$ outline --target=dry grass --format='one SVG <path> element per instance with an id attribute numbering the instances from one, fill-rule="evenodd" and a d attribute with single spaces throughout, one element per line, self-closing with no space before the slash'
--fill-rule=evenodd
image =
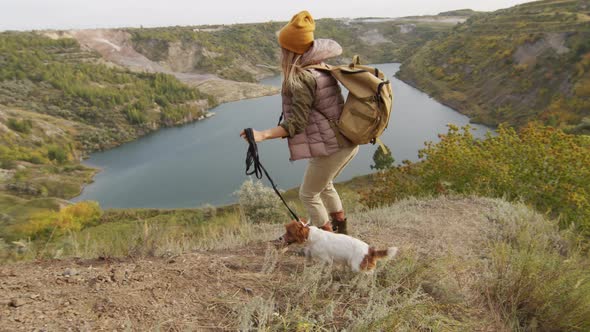
<path id="1" fill-rule="evenodd" d="M 378 246 L 397 245 L 403 249 L 398 261 L 380 266 L 373 275 L 355 275 L 325 266 L 311 265 L 295 276 L 293 282 L 280 285 L 270 297 L 254 299 L 236 309 L 240 327 L 246 329 L 322 331 L 326 330 L 465 331 L 554 330 L 586 330 L 590 321 L 590 282 L 585 275 L 589 272 L 588 259 L 575 250 L 575 242 L 567 239 L 568 234 L 560 234 L 557 225 L 523 205 L 514 205 L 501 200 L 477 198 L 439 198 L 426 200 L 407 199 L 390 207 L 354 214 L 354 234 Z"/>
<path id="2" fill-rule="evenodd" d="M 305 262 L 294 246 L 285 254 L 264 243 L 282 232 L 281 225 L 244 223 L 238 213 L 215 217 L 211 222 L 190 228 L 172 224 L 150 225 L 141 222 L 125 235 L 134 234 L 124 247 L 125 237 L 112 242 L 121 252 L 132 253 L 133 260 L 116 265 L 116 270 L 131 271 L 129 280 L 109 287 L 112 304 L 99 307 L 113 313 L 129 310 L 127 318 L 105 321 L 103 316 L 93 318 L 96 323 L 114 327 L 124 325 L 132 329 L 185 330 L 197 329 L 327 331 L 498 331 L 559 330 L 584 331 L 590 329 L 590 287 L 588 257 L 581 251 L 574 236 L 558 230 L 557 225 L 523 205 L 509 203 L 503 200 L 471 197 L 440 197 L 426 200 L 406 199 L 388 207 L 352 214 L 350 218 L 353 235 L 379 247 L 400 246 L 400 254 L 394 261 L 380 262 L 374 274 L 354 274 L 340 268 Z M 79 233 L 76 238 L 79 254 L 96 255 L 106 244 L 94 244 Z M 82 286 L 78 289 L 69 284 L 60 284 L 55 291 L 76 296 L 84 292 L 87 303 L 96 303 L 96 295 Z M 43 267 L 44 275 L 24 272 L 34 283 L 49 278 L 69 263 L 55 262 Z M 164 294 L 151 301 L 150 289 L 165 289 Z M 38 268 L 34 263 L 14 266 L 19 271 Z M 115 268 L 105 267 L 103 273 L 108 274 Z M 58 327 L 65 328 L 68 324 L 60 321 Z M 106 233 L 102 241 L 114 238 Z M 90 239 L 100 239 L 96 231 Z M 1 268 L 0 275 L 10 275 Z M 133 277 L 142 273 L 150 277 Z"/>

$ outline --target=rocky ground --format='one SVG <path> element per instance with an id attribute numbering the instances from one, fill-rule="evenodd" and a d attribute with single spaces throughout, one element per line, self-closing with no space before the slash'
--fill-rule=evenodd
<path id="1" fill-rule="evenodd" d="M 135 330 L 160 329 L 165 331 L 232 328 L 228 321 L 234 310 L 233 305 L 243 302 L 256 295 L 267 294 L 283 279 L 288 278 L 288 273 L 301 268 L 300 260 L 290 255 L 283 258 L 276 274 L 262 273 L 266 244 L 258 244 L 254 246 L 231 251 L 215 252 L 196 252 L 176 257 L 163 258 L 74 260 L 50 261 L 16 265 L 2 268 L 0 273 L 2 300 L 0 312 L 1 331 L 27 330 L 45 331 L 74 330 Z"/>

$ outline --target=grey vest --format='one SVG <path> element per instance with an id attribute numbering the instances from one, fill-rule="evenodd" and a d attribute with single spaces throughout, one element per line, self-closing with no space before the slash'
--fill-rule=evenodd
<path id="1" fill-rule="evenodd" d="M 335 125 L 340 116 L 344 102 L 341 91 L 337 81 L 328 73 L 310 69 L 316 81 L 315 97 L 312 110 L 309 116 L 309 122 L 305 130 L 291 138 L 287 138 L 290 151 L 290 161 L 310 158 L 328 156 L 338 151 L 343 147 L 354 145 L 337 132 Z M 292 101 L 290 96 L 284 93 L 282 95 L 282 107 L 285 120 L 291 116 Z M 327 120 L 332 119 L 334 122 Z"/>

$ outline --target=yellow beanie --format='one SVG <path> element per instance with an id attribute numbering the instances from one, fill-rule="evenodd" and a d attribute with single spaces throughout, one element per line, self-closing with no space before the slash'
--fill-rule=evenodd
<path id="1" fill-rule="evenodd" d="M 279 33 L 278 40 L 279 44 L 284 48 L 298 54 L 303 54 L 312 46 L 314 38 L 315 23 L 311 15 L 308 11 L 303 11 L 293 16 L 293 17 L 289 23 L 282 28 Z"/>

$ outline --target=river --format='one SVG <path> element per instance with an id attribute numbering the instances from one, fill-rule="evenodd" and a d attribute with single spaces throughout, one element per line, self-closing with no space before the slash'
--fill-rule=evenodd
<path id="1" fill-rule="evenodd" d="M 280 114 L 281 101 L 278 95 L 223 104 L 211 110 L 216 115 L 208 119 L 178 127 L 161 129 L 137 140 L 107 151 L 94 153 L 84 163 L 102 170 L 74 201 L 95 200 L 104 208 L 178 208 L 197 207 L 206 203 L 217 205 L 230 203 L 236 201 L 234 193 L 248 177 L 244 174 L 247 145 L 239 136 L 241 129 L 247 127 L 263 129 L 276 125 Z M 417 152 L 423 147 L 425 141 L 438 141 L 437 135 L 445 132 L 449 123 L 461 126 L 470 123 L 467 117 L 439 103 L 424 93 L 393 77 L 399 67 L 398 63 L 375 65 L 390 77 L 394 94 L 394 104 L 389 126 L 382 137 L 383 142 L 389 147 L 397 163 L 406 159 L 414 161 L 418 159 Z M 280 188 L 287 189 L 299 186 L 307 161 L 290 162 L 286 140 L 279 139 L 258 144 L 262 162 Z M 336 181 L 344 181 L 356 176 L 371 173 L 372 156 L 377 146 L 363 145 L 357 155 Z M 473 124 L 475 137 L 482 137 L 490 128 Z M 263 84 L 280 85 L 280 76 L 262 81 Z"/>

